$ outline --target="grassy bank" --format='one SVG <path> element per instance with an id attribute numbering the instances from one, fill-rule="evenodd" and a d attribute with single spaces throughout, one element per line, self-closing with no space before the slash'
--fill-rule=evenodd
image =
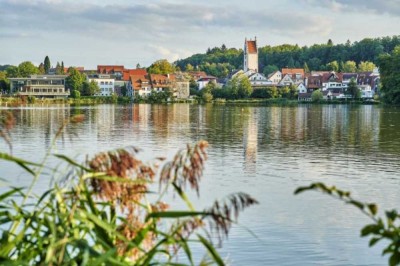
<path id="1" fill-rule="evenodd" d="M 96 97 L 67 98 L 47 98 L 25 97 L 0 97 L 0 104 L 13 105 L 36 104 L 58 104 L 62 103 L 74 105 L 85 105 L 108 104 L 128 104 L 132 103 L 132 99 L 129 97 L 117 97 L 113 96 L 105 97 Z M 380 104 L 379 101 L 348 100 L 322 100 L 317 102 L 293 100 L 284 98 L 256 99 L 258 98 L 248 98 L 244 99 L 215 99 L 211 102 L 215 104 L 244 104 L 267 105 L 294 106 L 301 104 L 365 104 L 369 105 L 374 104 Z M 202 103 L 202 101 L 198 99 L 175 99 L 172 101 L 168 101 L 168 103 Z M 147 103 L 152 104 L 165 103 L 167 102 L 154 102 L 141 98 L 142 99 L 133 100 L 133 103 Z"/>

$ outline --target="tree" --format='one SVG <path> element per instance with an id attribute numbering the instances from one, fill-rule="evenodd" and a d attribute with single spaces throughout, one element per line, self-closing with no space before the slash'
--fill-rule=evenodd
<path id="1" fill-rule="evenodd" d="M 88 81 L 83 82 L 82 87 L 82 96 L 93 96 L 100 93 L 101 92 L 100 88 L 97 83 L 93 80 L 89 82 L 86 82 Z"/>
<path id="2" fill-rule="evenodd" d="M 0 71 L 0 93 L 5 92 L 9 92 L 10 87 L 9 80 L 7 78 L 7 73 L 3 71 Z"/>
<path id="3" fill-rule="evenodd" d="M 374 63 L 367 61 L 361 61 L 358 66 L 358 71 L 361 72 L 368 72 L 373 71 L 376 67 Z"/>
<path id="4" fill-rule="evenodd" d="M 342 72 L 353 73 L 357 72 L 357 69 L 356 62 L 349 60 L 350 61 L 346 61 L 343 65 Z"/>
<path id="5" fill-rule="evenodd" d="M 165 59 L 163 59 L 155 62 L 149 67 L 148 72 L 151 74 L 165 74 L 174 73 L 175 71 L 175 67 Z"/>
<path id="6" fill-rule="evenodd" d="M 136 65 L 136 69 L 140 69 L 141 67 L 140 63 L 137 63 Z"/>
<path id="7" fill-rule="evenodd" d="M 212 96 L 211 92 L 205 92 L 207 93 L 203 93 L 201 97 L 202 97 L 203 101 L 209 103 L 207 102 L 211 102 L 213 99 L 213 94 Z"/>
<path id="8" fill-rule="evenodd" d="M 305 72 L 306 73 L 310 73 L 310 70 L 307 63 L 305 61 L 303 67 L 303 68 Z"/>
<path id="9" fill-rule="evenodd" d="M 238 79 L 238 85 L 237 83 L 238 89 L 238 97 L 241 98 L 247 98 L 252 94 L 253 90 L 253 89 L 249 80 L 245 75 L 240 75 Z"/>
<path id="10" fill-rule="evenodd" d="M 61 74 L 65 74 L 65 70 L 63 69 L 65 69 L 63 60 L 61 63 Z"/>
<path id="11" fill-rule="evenodd" d="M 45 73 L 47 74 L 49 71 L 51 67 L 51 65 L 49 57 L 48 58 L 47 54 L 44 60 L 44 65 Z"/>
<path id="12" fill-rule="evenodd" d="M 333 61 L 329 63 L 328 63 L 326 67 L 327 67 L 327 70 L 332 71 L 338 72 L 339 70 L 339 65 L 337 61 Z"/>
<path id="13" fill-rule="evenodd" d="M 11 66 L 6 69 L 6 74 L 7 78 L 15 78 L 19 76 L 19 71 L 18 67 L 14 66 Z"/>
<path id="14" fill-rule="evenodd" d="M 58 74 L 62 74 L 62 70 L 63 70 L 59 62 L 57 62 L 55 73 L 55 74 L 60 75 Z"/>
<path id="15" fill-rule="evenodd" d="M 312 101 L 315 102 L 320 102 L 323 98 L 323 94 L 320 90 L 316 90 L 312 92 L 311 97 Z"/>
<path id="16" fill-rule="evenodd" d="M 44 64 L 42 63 L 41 62 L 38 68 L 39 72 L 39 74 L 45 74 L 46 73 L 44 68 Z"/>
<path id="17" fill-rule="evenodd" d="M 30 75 L 37 74 L 39 73 L 39 69 L 34 65 L 33 64 L 32 62 L 28 61 L 24 61 L 18 65 L 18 72 L 20 77 L 29 77 Z"/>
<path id="18" fill-rule="evenodd" d="M 264 67 L 263 69 L 263 73 L 266 77 L 267 76 L 272 73 L 278 70 L 278 67 L 275 65 L 268 65 Z"/>
<path id="19" fill-rule="evenodd" d="M 360 96 L 360 91 L 354 78 L 351 78 L 351 79 L 346 90 L 346 94 L 351 96 L 354 100 L 354 98 L 359 98 Z"/>
<path id="20" fill-rule="evenodd" d="M 381 55 L 378 62 L 380 71 L 382 88 L 381 89 L 381 96 L 384 102 L 397 105 L 400 104 L 400 75 L 399 71 L 400 67 L 400 46 L 396 46 L 392 54 L 387 54 Z"/>
<path id="21" fill-rule="evenodd" d="M 70 91 L 75 90 L 82 92 L 82 85 L 84 81 L 85 78 L 84 77 L 79 71 L 74 68 L 69 68 L 69 71 L 68 71 L 70 75 L 66 78 L 65 83 L 65 87 L 70 90 Z"/>
<path id="22" fill-rule="evenodd" d="M 185 70 L 188 71 L 193 71 L 194 69 L 194 68 L 190 63 L 186 65 Z"/>

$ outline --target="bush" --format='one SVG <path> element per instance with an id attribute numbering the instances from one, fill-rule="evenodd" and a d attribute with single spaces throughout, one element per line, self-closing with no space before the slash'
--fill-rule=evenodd
<path id="1" fill-rule="evenodd" d="M 315 102 L 321 102 L 319 101 L 323 100 L 323 93 L 319 90 L 315 90 L 311 95 L 312 101 Z"/>
<path id="2" fill-rule="evenodd" d="M 205 93 L 203 93 L 202 98 L 203 101 L 207 103 L 212 102 L 213 98 L 213 95 L 211 93 L 207 92 Z"/>

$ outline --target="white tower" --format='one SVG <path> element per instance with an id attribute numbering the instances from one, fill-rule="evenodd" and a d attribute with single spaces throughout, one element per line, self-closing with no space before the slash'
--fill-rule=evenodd
<path id="1" fill-rule="evenodd" d="M 258 54 L 257 43 L 256 36 L 254 40 L 249 40 L 245 39 L 244 52 L 244 66 L 243 68 L 245 72 L 249 70 L 252 70 L 258 73 Z"/>

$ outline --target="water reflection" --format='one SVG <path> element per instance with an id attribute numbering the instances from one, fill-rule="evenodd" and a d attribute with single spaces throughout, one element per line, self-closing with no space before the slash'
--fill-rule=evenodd
<path id="1" fill-rule="evenodd" d="M 373 106 L 327 105 L 304 105 L 297 107 L 258 107 L 250 106 L 177 104 L 173 105 L 151 105 L 142 104 L 125 106 L 111 105 L 89 106 L 77 106 L 61 105 L 9 108 L 16 115 L 17 125 L 12 134 L 15 155 L 38 161 L 50 146 L 52 138 L 64 121 L 74 114 L 84 114 L 86 118 L 83 123 L 68 125 L 62 138 L 56 142 L 55 151 L 84 160 L 83 154 L 93 154 L 99 151 L 133 144 L 143 149 L 142 155 L 147 159 L 165 155 L 172 156 L 178 148 L 203 138 L 210 142 L 210 156 L 202 186 L 202 198 L 193 200 L 198 207 L 208 206 L 216 198 L 237 191 L 246 191 L 258 199 L 261 204 L 245 213 L 241 219 L 242 223 L 252 229 L 262 241 L 255 239 L 242 228 L 235 228 L 223 251 L 237 265 L 249 264 L 253 265 L 280 264 L 283 260 L 289 265 L 323 264 L 328 265 L 373 265 L 385 263 L 386 258 L 381 258 L 379 249 L 369 249 L 365 239 L 359 239 L 359 229 L 365 221 L 359 213 L 324 196 L 311 193 L 295 198 L 292 193 L 296 187 L 315 181 L 322 181 L 352 190 L 357 198 L 375 201 L 386 209 L 398 207 L 400 196 L 397 191 L 400 180 L 396 174 L 400 169 L 398 159 L 400 152 L 400 110 Z M 0 177 L 6 178 L 11 184 L 28 185 L 31 179 L 23 176 L 17 167 L 0 161 Z M 46 179 L 40 180 L 37 191 L 47 188 L 51 175 Z M 0 142 L 0 150 L 8 150 L 4 142 Z"/>

